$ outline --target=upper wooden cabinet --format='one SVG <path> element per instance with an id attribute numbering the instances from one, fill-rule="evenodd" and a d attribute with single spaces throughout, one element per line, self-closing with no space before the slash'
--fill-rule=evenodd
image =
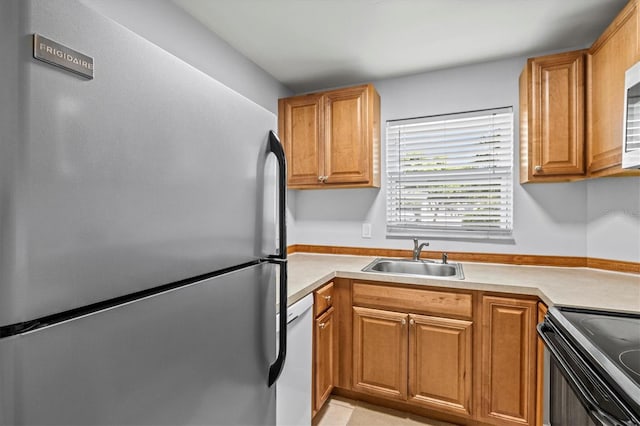
<path id="1" fill-rule="evenodd" d="M 323 120 L 324 114 L 321 94 L 312 94 L 279 100 L 279 132 L 284 148 L 287 159 L 288 184 L 291 189 L 303 185 L 318 184 L 324 162 L 324 139 Z"/>
<path id="2" fill-rule="evenodd" d="M 624 82 L 626 70 L 640 60 L 640 25 L 639 0 L 631 0 L 624 8 L 590 49 L 563 53 L 528 59 L 520 78 L 520 183 L 568 181 L 594 177 L 617 175 L 640 175 L 640 171 L 621 169 Z"/>
<path id="3" fill-rule="evenodd" d="M 623 104 L 625 71 L 640 60 L 638 0 L 631 0 L 589 50 L 587 65 L 587 163 L 590 177 L 626 174 L 639 175 L 640 171 L 625 170 L 621 167 L 623 113 Z"/>
<path id="4" fill-rule="evenodd" d="M 279 132 L 288 161 L 288 186 L 293 189 L 312 189 L 336 187 L 380 187 L 380 97 L 372 84 L 364 85 L 279 99 Z"/>
<path id="5" fill-rule="evenodd" d="M 520 76 L 520 105 L 521 183 L 536 182 L 565 181 L 583 178 L 585 174 L 584 138 L 585 50 L 581 50 L 529 59 Z"/>

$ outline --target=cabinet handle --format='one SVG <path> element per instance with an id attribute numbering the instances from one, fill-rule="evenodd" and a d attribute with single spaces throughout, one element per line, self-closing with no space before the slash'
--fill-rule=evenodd
<path id="1" fill-rule="evenodd" d="M 410 325 L 413 326 L 415 325 L 415 320 L 413 319 L 410 320 Z"/>
<path id="2" fill-rule="evenodd" d="M 402 325 L 405 325 L 406 323 L 406 319 L 402 319 L 401 322 Z"/>
<path id="3" fill-rule="evenodd" d="M 329 305 L 331 302 L 332 296 L 330 295 L 325 295 L 327 296 L 322 296 L 327 302 Z"/>
<path id="4" fill-rule="evenodd" d="M 326 323 L 321 323 L 317 326 L 321 329 L 324 329 L 326 327 Z"/>
<path id="5" fill-rule="evenodd" d="M 535 166 L 534 169 L 535 172 L 541 172 L 542 170 L 542 166 L 538 165 L 539 166 Z"/>
<path id="6" fill-rule="evenodd" d="M 323 176 L 318 176 L 318 180 L 321 182 L 323 182 Z"/>

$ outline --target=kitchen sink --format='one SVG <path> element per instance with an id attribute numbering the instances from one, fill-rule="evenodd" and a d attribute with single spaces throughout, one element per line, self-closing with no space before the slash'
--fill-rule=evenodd
<path id="1" fill-rule="evenodd" d="M 395 259 L 379 258 L 374 261 L 361 270 L 367 272 L 391 274 L 398 274 L 420 276 L 429 276 L 454 279 L 464 279 L 462 267 L 461 263 L 437 263 L 433 261 L 425 260 Z"/>

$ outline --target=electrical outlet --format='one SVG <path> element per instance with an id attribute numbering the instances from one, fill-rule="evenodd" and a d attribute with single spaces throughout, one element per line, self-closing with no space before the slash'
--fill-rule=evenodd
<path id="1" fill-rule="evenodd" d="M 371 238 L 371 234 L 372 230 L 371 225 L 370 223 L 363 223 L 362 226 L 362 238 Z"/>

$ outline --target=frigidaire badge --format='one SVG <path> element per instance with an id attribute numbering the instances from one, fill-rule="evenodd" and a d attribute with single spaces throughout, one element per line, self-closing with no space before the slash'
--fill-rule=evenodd
<path id="1" fill-rule="evenodd" d="M 34 34 L 33 38 L 34 46 L 33 54 L 34 58 L 39 60 L 64 69 L 89 79 L 93 79 L 94 65 L 92 58 L 42 36 L 38 34 Z"/>

